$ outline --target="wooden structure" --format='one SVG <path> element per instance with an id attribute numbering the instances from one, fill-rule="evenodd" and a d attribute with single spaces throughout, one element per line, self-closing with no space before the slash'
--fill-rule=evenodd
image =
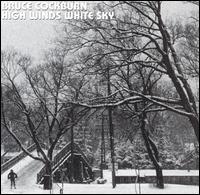
<path id="1" fill-rule="evenodd" d="M 52 170 L 53 170 L 52 174 L 53 180 L 54 182 L 63 183 L 61 182 L 70 183 L 88 183 L 92 181 L 93 181 L 93 174 L 92 169 L 89 163 L 87 158 L 80 148 L 76 143 L 73 143 L 73 156 L 72 154 L 71 147 L 72 149 L 71 143 L 68 143 L 54 158 L 53 165 Z M 45 167 L 43 167 L 39 173 L 37 175 L 37 182 L 38 184 L 42 184 L 45 173 Z M 73 165 L 73 170 L 72 168 Z"/>

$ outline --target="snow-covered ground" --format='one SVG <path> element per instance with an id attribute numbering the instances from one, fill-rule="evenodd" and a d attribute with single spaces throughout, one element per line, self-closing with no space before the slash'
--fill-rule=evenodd
<path id="1" fill-rule="evenodd" d="M 13 171 L 17 173 L 18 177 L 17 182 L 16 180 L 17 186 L 17 187 L 23 191 L 24 193 L 28 188 L 30 191 L 34 183 L 36 183 L 36 178 L 37 174 L 41 169 L 43 167 L 43 163 L 42 163 L 39 161 L 33 160 L 31 157 L 27 156 L 22 160 L 12 167 Z M 7 171 L 1 175 L 1 194 L 6 194 L 15 193 L 19 194 L 17 193 L 19 192 L 10 190 L 10 182 L 7 178 L 7 176 L 10 171 L 10 170 Z M 37 155 L 36 152 L 33 152 L 33 154 Z"/>
<path id="2" fill-rule="evenodd" d="M 102 185 L 94 184 L 85 185 L 81 184 L 75 185 L 66 184 L 64 187 L 64 194 L 136 194 L 136 189 L 138 194 L 139 192 L 139 186 L 137 185 L 135 190 L 135 184 L 124 184 L 116 185 L 118 186 L 114 189 L 113 189 L 111 184 L 106 184 Z M 166 185 L 164 190 L 160 189 L 158 189 L 149 184 L 142 184 L 141 187 L 141 193 L 144 194 L 199 194 L 199 187 L 195 186 L 190 186 L 172 185 Z M 56 191 L 55 189 L 56 194 L 58 190 Z"/>
<path id="3" fill-rule="evenodd" d="M 103 184 L 105 185 L 97 184 L 64 184 L 64 189 L 63 193 L 66 194 L 136 194 L 136 189 L 138 194 L 139 190 L 139 186 L 137 185 L 135 191 L 135 184 L 124 184 L 116 185 L 118 186 L 114 189 L 113 189 L 111 184 Z M 142 184 L 141 187 L 141 193 L 144 194 L 199 194 L 199 186 L 194 186 L 174 185 L 165 185 L 165 189 L 158 189 L 149 184 Z M 54 184 L 52 192 L 48 190 L 44 190 L 43 191 L 42 186 L 38 186 L 35 184 L 27 186 L 25 184 L 24 187 L 19 187 L 16 189 L 11 190 L 8 188 L 3 188 L 0 194 L 53 194 L 59 194 L 60 190 L 61 184 Z"/>
<path id="4" fill-rule="evenodd" d="M 61 184 L 54 184 L 52 192 L 43 190 L 42 185 L 36 185 L 36 176 L 37 174 L 43 166 L 43 164 L 30 158 L 31 157 L 26 157 L 20 162 L 15 165 L 12 169 L 18 174 L 17 185 L 17 189 L 10 189 L 10 184 L 7 178 L 8 171 L 1 175 L 1 194 L 51 194 L 49 193 L 55 194 L 59 194 L 60 190 Z M 64 184 L 64 194 L 135 194 L 139 192 L 139 185 L 131 184 L 122 184 L 118 185 L 115 189 L 112 188 L 111 179 L 111 171 L 104 171 L 104 177 L 109 181 L 105 184 L 95 184 L 97 183 L 89 184 Z M 199 186 L 170 185 L 166 184 L 163 190 L 155 188 L 152 184 L 141 184 L 141 193 L 144 194 L 199 194 Z M 190 171 L 190 172 L 182 170 L 165 170 L 163 175 L 198 175 L 198 171 Z M 135 175 L 135 170 L 119 170 L 115 173 L 118 175 Z M 156 171 L 152 170 L 141 170 L 141 175 L 154 175 Z"/>

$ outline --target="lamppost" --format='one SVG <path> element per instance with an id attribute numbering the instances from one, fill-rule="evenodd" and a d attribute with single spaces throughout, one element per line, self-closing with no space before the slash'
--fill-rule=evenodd
<path id="1" fill-rule="evenodd" d="M 101 179 L 103 179 L 103 171 L 105 164 L 105 138 L 104 123 L 105 116 L 102 112 L 101 120 L 102 118 L 102 122 L 101 137 L 101 162 L 100 166 L 101 174 Z"/>
<path id="2" fill-rule="evenodd" d="M 116 177 L 115 168 L 115 159 L 114 138 L 114 132 L 113 121 L 113 117 L 112 115 L 113 111 L 112 107 L 109 107 L 108 110 L 108 118 L 109 126 L 110 142 L 111 157 L 112 171 L 112 185 L 114 189 L 116 187 L 116 183 L 115 179 Z M 107 88 L 108 96 L 110 96 L 112 92 L 111 91 L 111 83 L 110 68 L 108 64 L 107 71 Z"/>
<path id="3" fill-rule="evenodd" d="M 67 168 L 61 168 L 61 178 L 62 186 L 60 190 L 60 194 L 63 194 L 64 190 L 64 179 L 65 173 L 67 170 Z"/>
<path id="4" fill-rule="evenodd" d="M 72 125 L 71 130 L 71 182 L 74 183 L 74 129 Z M 74 119 L 73 109 L 71 113 L 72 115 L 72 122 Z"/>

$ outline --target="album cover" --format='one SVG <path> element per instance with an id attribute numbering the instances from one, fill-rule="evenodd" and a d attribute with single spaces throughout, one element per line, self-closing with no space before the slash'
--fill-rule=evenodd
<path id="1" fill-rule="evenodd" d="M 199 1 L 1 1 L 1 194 L 199 194 Z"/>

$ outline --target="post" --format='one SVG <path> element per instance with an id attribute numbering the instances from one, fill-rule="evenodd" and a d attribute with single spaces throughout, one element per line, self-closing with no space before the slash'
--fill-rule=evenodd
<path id="1" fill-rule="evenodd" d="M 111 156 L 112 172 L 112 185 L 114 189 L 116 186 L 115 175 L 116 177 L 115 168 L 115 160 L 114 143 L 114 135 L 113 122 L 112 113 L 112 109 L 110 106 L 108 109 L 108 117 L 109 125 L 110 141 Z M 111 91 L 110 74 L 110 69 L 108 65 L 107 72 L 107 82 L 108 96 L 111 95 Z"/>
<path id="2" fill-rule="evenodd" d="M 64 178 L 64 169 L 61 169 L 62 172 L 61 173 L 62 187 L 60 190 L 60 194 L 63 194 L 64 188 L 64 180 L 63 182 Z"/>
<path id="3" fill-rule="evenodd" d="M 138 166 L 138 172 L 139 184 L 139 194 L 141 194 L 141 181 L 140 172 L 140 168 Z"/>
<path id="4" fill-rule="evenodd" d="M 101 173 L 101 179 L 103 179 L 103 172 L 105 161 L 105 144 L 104 129 L 104 116 L 102 112 L 102 124 L 101 139 L 101 163 L 100 167 Z"/>
<path id="5" fill-rule="evenodd" d="M 71 130 L 71 181 L 73 184 L 74 180 L 74 129 L 72 125 Z M 73 109 L 72 111 L 72 122 L 73 120 Z"/>

